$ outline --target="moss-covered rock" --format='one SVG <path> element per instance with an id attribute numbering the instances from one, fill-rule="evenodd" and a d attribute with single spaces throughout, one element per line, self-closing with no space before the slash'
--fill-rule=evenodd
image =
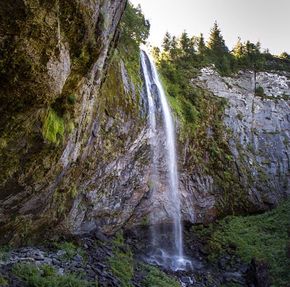
<path id="1" fill-rule="evenodd" d="M 242 217 L 228 217 L 214 225 L 199 230 L 199 227 L 195 227 L 194 231 L 202 237 L 207 243 L 209 258 L 214 261 L 221 256 L 228 253 L 238 255 L 245 262 L 250 263 L 253 258 L 258 261 L 265 262 L 269 265 L 273 286 L 286 286 L 290 279 L 289 276 L 288 267 L 290 262 L 287 256 L 287 248 L 288 236 L 287 232 L 290 222 L 290 210 L 289 206 L 290 202 L 289 200 L 270 212 L 258 215 Z"/>
<path id="2" fill-rule="evenodd" d="M 0 101 L 1 105 L 0 130 L 0 165 L 1 173 L 0 177 L 1 219 L 0 228 L 1 240 L 19 242 L 26 236 L 20 235 L 25 233 L 17 222 L 22 221 L 28 222 L 33 221 L 33 226 L 28 229 L 32 238 L 59 222 L 71 208 L 81 180 L 77 177 L 69 177 L 81 174 L 75 166 L 70 171 L 64 162 L 64 150 L 73 140 L 74 135 L 78 132 L 79 153 L 74 161 L 82 154 L 89 138 L 97 109 L 96 100 L 106 68 L 106 64 L 112 43 L 116 40 L 117 26 L 125 7 L 125 0 L 118 4 L 107 1 L 75 1 L 57 0 L 45 1 L 32 0 L 26 1 L 18 0 L 10 3 L 0 3 L 0 30 L 1 34 L 0 47 L 0 80 L 1 86 Z M 69 183 L 63 181 L 65 173 Z M 95 101 L 88 103 L 88 96 Z"/>

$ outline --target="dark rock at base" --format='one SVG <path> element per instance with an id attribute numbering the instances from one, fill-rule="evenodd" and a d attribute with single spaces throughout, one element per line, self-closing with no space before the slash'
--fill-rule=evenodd
<path id="1" fill-rule="evenodd" d="M 233 283 L 239 284 L 243 286 L 245 282 L 244 281 L 242 274 L 238 272 L 226 272 L 223 277 L 225 282 L 228 283 L 232 282 Z"/>
<path id="2" fill-rule="evenodd" d="M 187 284 L 189 286 L 191 285 L 189 284 L 193 284 L 197 282 L 196 281 L 194 277 L 192 275 L 191 277 L 187 276 L 184 276 L 180 278 L 181 282 Z"/>
<path id="3" fill-rule="evenodd" d="M 98 230 L 94 232 L 94 237 L 98 240 L 103 242 L 107 242 L 109 240 L 107 236 L 106 236 L 100 231 Z"/>
<path id="4" fill-rule="evenodd" d="M 288 241 L 286 253 L 288 259 L 289 258 L 290 260 L 290 228 L 288 228 L 288 239 L 289 237 Z"/>
<path id="5" fill-rule="evenodd" d="M 269 264 L 265 261 L 254 259 L 251 262 L 251 263 L 250 267 L 247 273 L 247 281 L 249 285 L 254 284 L 254 286 L 259 287 L 269 287 L 271 286 L 271 282 L 269 274 Z"/>

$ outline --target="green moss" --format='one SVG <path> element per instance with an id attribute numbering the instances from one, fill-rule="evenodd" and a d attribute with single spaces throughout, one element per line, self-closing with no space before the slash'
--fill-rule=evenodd
<path id="1" fill-rule="evenodd" d="M 149 216 L 144 216 L 141 221 L 140 224 L 140 225 L 145 226 L 149 226 L 150 225 L 150 221 Z"/>
<path id="2" fill-rule="evenodd" d="M 178 118 L 182 126 L 182 132 L 181 136 L 186 138 L 186 134 L 190 133 L 194 133 L 195 130 L 198 124 L 198 121 L 199 113 L 194 105 L 188 100 L 181 97 L 175 97 L 169 96 L 168 98 L 171 106 L 174 112 Z"/>
<path id="3" fill-rule="evenodd" d="M 242 113 L 238 113 L 236 117 L 237 119 L 241 121 L 241 119 L 242 121 L 244 117 Z"/>
<path id="4" fill-rule="evenodd" d="M 10 246 L 8 246 L 4 245 L 6 246 L 1 246 L 0 249 L 0 261 L 6 261 L 9 257 L 10 250 Z"/>
<path id="5" fill-rule="evenodd" d="M 70 94 L 67 98 L 68 103 L 72 105 L 74 105 L 76 102 L 76 95 L 74 94 Z"/>
<path id="6" fill-rule="evenodd" d="M 95 284 L 79 278 L 76 275 L 72 274 L 58 275 L 56 271 L 53 267 L 46 265 L 39 267 L 33 264 L 27 263 L 19 263 L 13 266 L 12 273 L 19 278 L 24 281 L 31 287 L 91 287 L 96 286 L 96 282 Z"/>
<path id="7" fill-rule="evenodd" d="M 235 251 L 244 261 L 249 263 L 254 258 L 267 261 L 270 265 L 270 272 L 273 282 L 273 286 L 286 286 L 290 281 L 290 277 L 289 268 L 290 260 L 286 255 L 289 238 L 287 233 L 290 227 L 290 200 L 288 200 L 277 208 L 269 212 L 259 215 L 240 217 L 228 217 L 221 221 L 217 226 L 213 226 L 207 230 L 207 235 L 209 239 L 210 254 L 214 257 L 225 252 L 225 250 L 231 250 L 235 246 Z M 202 236 L 206 236 L 205 232 Z"/>
<path id="8" fill-rule="evenodd" d="M 78 194 L 78 192 L 77 188 L 75 184 L 73 184 L 70 189 L 70 194 L 72 198 L 76 198 Z"/>
<path id="9" fill-rule="evenodd" d="M 27 244 L 31 243 L 34 227 L 34 223 L 29 216 L 25 216 L 23 215 L 21 216 L 16 216 L 14 219 L 13 225 L 15 232 L 15 237 L 14 235 L 12 242 L 10 243 L 16 245 L 19 244 Z"/>
<path id="10" fill-rule="evenodd" d="M 80 255 L 83 257 L 85 257 L 85 252 L 79 247 L 74 244 L 75 243 L 64 241 L 66 242 L 56 243 L 55 242 L 55 247 L 60 250 L 64 251 L 65 253 L 62 258 L 65 260 L 70 260 L 74 258 L 75 256 L 79 254 Z"/>
<path id="11" fill-rule="evenodd" d="M 67 125 L 67 132 L 70 133 L 75 129 L 75 126 L 73 121 L 69 121 L 69 123 Z"/>
<path id="12" fill-rule="evenodd" d="M 71 177 L 64 180 L 60 186 L 54 191 L 52 199 L 53 200 L 51 210 L 51 216 L 56 220 L 60 220 L 60 217 L 64 219 L 66 215 L 72 207 L 75 198 L 77 197 L 78 193 L 77 185 L 70 179 L 73 178 L 77 178 L 79 175 L 80 170 L 76 168 L 72 170 Z"/>
<path id="13" fill-rule="evenodd" d="M 9 284 L 8 280 L 0 275 L 0 286 L 8 286 Z"/>
<path id="14" fill-rule="evenodd" d="M 71 201 L 68 201 L 68 195 L 63 191 L 56 190 L 53 195 L 53 203 L 54 207 L 53 212 L 53 217 L 56 218 L 61 218 L 66 212 L 68 208 L 68 203 Z"/>
<path id="15" fill-rule="evenodd" d="M 4 138 L 0 138 L 0 150 L 5 148 L 7 145 L 7 140 Z"/>
<path id="16" fill-rule="evenodd" d="M 126 69 L 136 89 L 137 93 L 140 93 L 142 86 L 142 82 L 140 70 L 141 69 L 140 64 L 140 51 L 138 46 L 138 49 L 131 48 L 130 51 L 125 51 L 121 49 L 120 50 L 120 55 L 125 64 Z"/>
<path id="17" fill-rule="evenodd" d="M 59 144 L 62 140 L 64 135 L 65 130 L 65 126 L 63 118 L 60 117 L 54 110 L 50 109 L 49 110 L 46 117 L 44 121 L 42 132 L 43 136 L 46 140 L 55 144 Z"/>
<path id="18" fill-rule="evenodd" d="M 255 91 L 255 96 L 261 97 L 265 96 L 265 93 L 263 87 L 260 86 L 256 88 Z"/>
<path id="19" fill-rule="evenodd" d="M 119 112 L 122 111 L 129 117 L 130 116 L 134 117 L 139 116 L 139 104 L 140 90 L 135 86 L 135 91 L 125 91 L 124 84 L 122 79 L 121 70 L 121 57 L 118 51 L 110 63 L 107 75 L 101 89 L 101 95 L 99 98 L 99 114 L 102 120 L 104 120 L 104 124 L 106 124 L 108 115 L 112 117 L 116 120 L 119 118 L 123 121 L 123 115 Z M 112 127 L 109 135 L 107 132 L 105 137 L 107 141 L 105 145 L 108 151 L 113 152 L 115 151 L 110 147 L 114 147 L 117 139 L 113 132 L 119 132 L 116 130 L 112 130 L 117 127 Z M 131 73 L 128 72 L 129 76 L 129 81 L 133 81 L 132 75 L 140 75 L 139 69 Z M 133 98 L 136 97 L 136 100 Z"/>
<path id="20" fill-rule="evenodd" d="M 132 253 L 130 249 L 124 242 L 123 236 L 121 232 L 118 232 L 113 242 L 113 255 L 109 260 L 108 262 L 113 274 L 119 279 L 122 287 L 129 287 L 133 286 L 131 282 L 132 279 L 134 275 L 134 264 L 133 257 Z"/>
<path id="21" fill-rule="evenodd" d="M 147 274 L 146 273 L 145 277 L 142 282 L 142 286 L 147 287 L 179 287 L 180 285 L 175 278 L 172 277 L 161 271 L 157 268 L 153 266 L 145 265 L 144 266 L 144 270 L 145 270 Z"/>

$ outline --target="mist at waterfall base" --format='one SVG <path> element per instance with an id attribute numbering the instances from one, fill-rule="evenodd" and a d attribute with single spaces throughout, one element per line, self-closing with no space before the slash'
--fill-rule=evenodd
<path id="1" fill-rule="evenodd" d="M 160 225 L 155 222 L 159 211 L 153 208 L 151 215 L 151 225 L 152 247 L 146 259 L 149 263 L 159 265 L 165 268 L 175 271 L 192 269 L 192 261 L 184 256 L 183 247 L 183 234 L 181 216 L 180 196 L 179 192 L 175 137 L 175 129 L 174 124 L 164 90 L 160 81 L 154 62 L 146 52 L 142 49 L 141 54 L 141 63 L 148 104 L 148 122 L 150 133 L 151 159 L 151 194 L 152 204 L 155 204 L 160 185 L 161 178 L 158 169 L 160 155 L 165 156 L 166 189 L 164 193 L 165 198 L 163 203 L 168 214 L 170 225 Z M 159 136 L 164 134 L 165 138 L 165 150 L 161 150 L 160 145 L 163 141 Z M 158 132 L 159 125 L 162 132 Z"/>

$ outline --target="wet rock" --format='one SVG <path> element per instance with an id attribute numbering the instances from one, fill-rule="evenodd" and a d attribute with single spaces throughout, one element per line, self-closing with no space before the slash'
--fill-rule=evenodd
<path id="1" fill-rule="evenodd" d="M 247 274 L 247 279 L 249 283 L 253 283 L 255 287 L 269 287 L 271 286 L 271 282 L 269 272 L 269 264 L 265 261 L 260 261 L 256 259 L 251 260 L 251 264 Z"/>
<path id="2" fill-rule="evenodd" d="M 185 284 L 185 286 L 189 286 L 195 283 L 196 283 L 196 281 L 194 277 L 184 276 L 180 278 L 181 283 Z"/>
<path id="3" fill-rule="evenodd" d="M 226 283 L 233 282 L 233 283 L 237 283 L 242 285 L 246 282 L 245 281 L 241 273 L 239 272 L 226 272 L 225 274 L 224 272 L 223 278 Z"/>
<path id="4" fill-rule="evenodd" d="M 245 188 L 247 187 L 245 195 L 255 210 L 265 210 L 283 199 L 285 195 L 290 194 L 290 179 L 288 165 L 290 150 L 288 143 L 290 140 L 288 131 L 290 126 L 289 115 L 290 86 L 289 81 L 290 75 L 286 73 L 282 74 L 277 73 L 261 72 L 257 73 L 256 82 L 253 72 L 249 71 L 241 71 L 234 77 L 221 77 L 216 71 L 211 68 L 203 68 L 201 76 L 197 79 L 193 79 L 192 83 L 202 87 L 210 91 L 216 96 L 227 100 L 227 105 L 225 111 L 224 125 L 230 130 L 232 135 L 229 143 L 232 154 L 236 164 L 236 171 L 239 175 L 239 179 Z M 263 87 L 265 93 L 264 97 L 255 96 L 255 86 L 259 86 Z M 208 196 L 205 200 L 209 203 L 210 197 Z M 214 181 L 210 186 L 214 186 Z M 198 198 L 197 194 L 194 198 Z"/>
<path id="5" fill-rule="evenodd" d="M 94 235 L 96 239 L 104 242 L 108 241 L 108 237 L 100 231 L 98 230 L 94 232 Z"/>

